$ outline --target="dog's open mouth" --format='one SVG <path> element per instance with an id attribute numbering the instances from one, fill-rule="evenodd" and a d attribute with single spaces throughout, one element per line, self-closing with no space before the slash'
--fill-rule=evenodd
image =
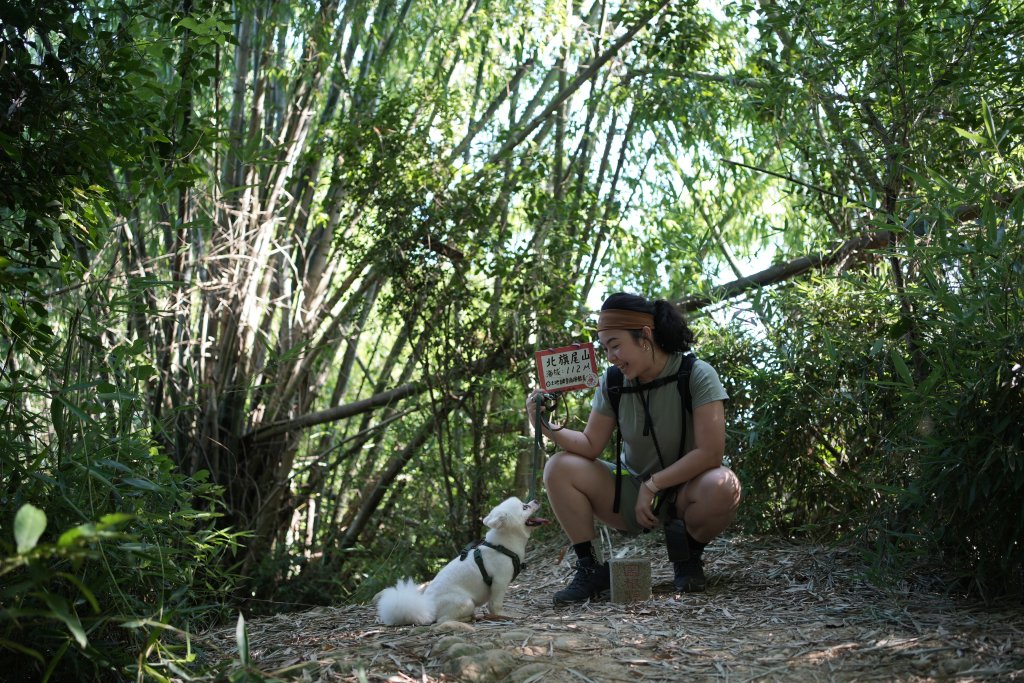
<path id="1" fill-rule="evenodd" d="M 540 526 L 549 523 L 549 520 L 543 518 L 537 517 L 531 517 L 525 522 L 526 526 Z"/>

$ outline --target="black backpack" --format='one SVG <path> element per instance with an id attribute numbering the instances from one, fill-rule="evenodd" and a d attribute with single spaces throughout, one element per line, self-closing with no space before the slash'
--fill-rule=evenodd
<path id="1" fill-rule="evenodd" d="M 682 417 L 678 459 L 684 454 L 686 434 L 686 413 L 692 414 L 692 401 L 689 388 L 690 373 L 697 357 L 692 353 L 686 353 L 683 357 L 680 367 L 676 375 L 659 378 L 650 382 L 628 387 L 624 386 L 624 376 L 617 366 L 611 366 L 606 370 L 605 385 L 616 420 L 616 479 L 613 512 L 618 513 L 621 501 L 621 477 L 622 473 L 621 452 L 621 430 L 619 426 L 619 406 L 623 394 L 645 391 L 665 385 L 675 380 L 682 404 L 685 411 Z M 667 496 L 662 495 L 655 508 L 656 515 Z"/>

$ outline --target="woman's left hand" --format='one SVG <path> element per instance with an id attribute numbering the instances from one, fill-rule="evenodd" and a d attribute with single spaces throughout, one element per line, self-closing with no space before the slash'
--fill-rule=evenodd
<path id="1" fill-rule="evenodd" d="M 644 528 L 653 529 L 658 525 L 659 519 L 653 509 L 653 505 L 655 496 L 647 486 L 641 485 L 639 489 L 635 511 L 635 517 L 638 524 Z"/>

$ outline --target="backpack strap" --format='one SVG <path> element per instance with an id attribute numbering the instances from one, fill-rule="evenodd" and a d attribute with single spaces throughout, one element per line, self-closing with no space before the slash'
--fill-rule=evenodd
<path id="1" fill-rule="evenodd" d="M 606 370 L 605 385 L 614 414 L 616 429 L 616 459 L 615 486 L 613 504 L 613 513 L 619 513 L 621 499 L 621 476 L 622 472 L 621 453 L 621 431 L 619 427 L 619 409 L 623 388 L 624 376 L 619 368 L 613 365 Z"/>
<path id="2" fill-rule="evenodd" d="M 620 369 L 613 365 L 606 370 L 605 387 L 607 391 L 616 422 L 616 455 L 615 490 L 613 504 L 613 513 L 619 513 L 621 500 L 622 451 L 621 446 L 622 437 L 619 425 L 619 410 L 622 394 L 649 390 L 663 385 L 675 380 L 684 411 L 681 426 L 678 459 L 684 455 L 686 435 L 686 413 L 692 414 L 692 399 L 689 388 L 689 380 L 696 357 L 692 352 L 684 354 L 679 370 L 676 375 L 656 379 L 651 382 L 628 387 L 624 386 L 624 377 Z"/>
<path id="3" fill-rule="evenodd" d="M 686 353 L 683 357 L 680 368 L 677 374 L 677 386 L 682 405 L 687 413 L 692 414 L 692 399 L 689 388 L 689 381 L 693 366 L 696 360 L 696 356 L 692 353 Z M 685 430 L 683 435 L 685 436 Z"/>
<path id="4" fill-rule="evenodd" d="M 692 399 L 689 387 L 689 381 L 693 366 L 696 360 L 696 356 L 691 352 L 684 354 L 677 376 L 677 388 L 680 396 L 681 404 L 684 409 L 679 445 L 679 454 L 677 459 L 681 459 L 685 453 L 686 429 L 686 414 L 692 415 Z"/>

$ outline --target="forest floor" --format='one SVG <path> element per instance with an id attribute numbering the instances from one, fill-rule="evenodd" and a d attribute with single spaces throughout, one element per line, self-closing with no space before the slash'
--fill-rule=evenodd
<path id="1" fill-rule="evenodd" d="M 721 538 L 709 545 L 705 557 L 709 588 L 702 594 L 680 594 L 673 588 L 671 568 L 654 534 L 623 544 L 613 538 L 615 554 L 651 559 L 653 596 L 647 601 L 619 604 L 604 600 L 555 610 L 550 596 L 567 582 L 571 568 L 558 541 L 534 542 L 528 551 L 528 566 L 510 588 L 505 607 L 512 621 L 435 626 L 391 627 L 380 625 L 371 604 L 319 608 L 256 620 L 247 623 L 252 665 L 269 678 L 300 681 L 507 681 L 515 683 L 542 681 L 608 682 L 701 680 L 744 681 L 1024 681 L 1024 607 L 1019 600 L 990 605 L 953 597 L 910 579 L 885 589 L 868 583 L 861 557 L 848 550 L 744 536 Z M 234 627 L 210 631 L 197 639 L 199 648 L 216 661 L 238 660 Z"/>

